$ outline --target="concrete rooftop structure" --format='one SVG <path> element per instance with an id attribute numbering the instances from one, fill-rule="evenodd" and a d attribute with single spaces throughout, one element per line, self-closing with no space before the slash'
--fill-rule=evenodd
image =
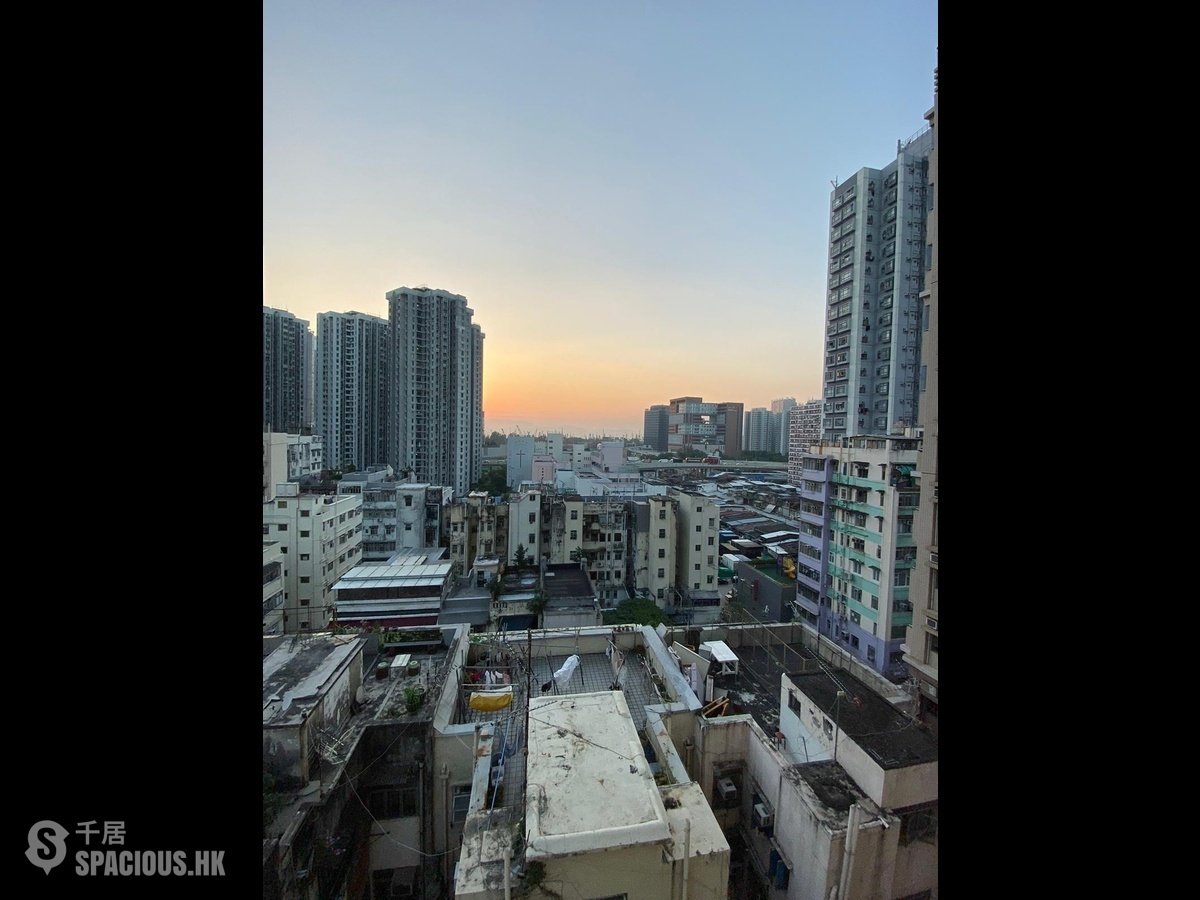
<path id="1" fill-rule="evenodd" d="M 291 725 L 301 723 L 318 701 L 322 693 L 350 663 L 355 654 L 361 650 L 366 641 L 355 637 L 340 637 L 325 633 L 289 637 L 273 642 L 274 648 L 263 659 L 263 725 Z"/>
<path id="2" fill-rule="evenodd" d="M 530 700 L 530 737 L 526 793 L 528 858 L 564 855 L 666 840 L 672 837 L 665 809 L 623 693 L 612 691 L 561 697 L 541 697 Z M 620 803 L 609 802 L 613 796 L 620 796 Z"/>

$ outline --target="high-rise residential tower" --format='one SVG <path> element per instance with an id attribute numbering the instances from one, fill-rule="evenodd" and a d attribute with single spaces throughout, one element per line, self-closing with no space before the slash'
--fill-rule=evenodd
<path id="1" fill-rule="evenodd" d="M 920 504 L 913 529 L 918 551 L 912 581 L 913 619 L 906 636 L 904 660 L 920 685 L 920 713 L 922 719 L 936 728 L 938 709 L 938 656 L 940 609 L 939 599 L 938 522 L 938 215 L 934 192 L 938 176 L 938 127 L 937 72 L 935 68 L 934 106 L 926 115 L 933 135 L 933 144 L 929 159 L 929 210 L 926 253 L 929 266 L 923 295 L 920 418 L 923 429 L 923 442 L 918 458 Z"/>
<path id="2" fill-rule="evenodd" d="M 323 439 L 326 465 L 331 468 L 363 470 L 386 461 L 386 424 L 388 412 L 389 328 L 387 320 L 352 311 L 320 313 L 317 318 L 315 408 L 318 432 Z"/>
<path id="3" fill-rule="evenodd" d="M 777 446 L 772 448 L 786 457 L 789 451 L 790 421 L 791 410 L 797 407 L 797 401 L 792 397 L 773 400 L 771 404 L 771 411 L 776 420 L 776 438 Z"/>
<path id="4" fill-rule="evenodd" d="M 416 481 L 453 486 L 456 494 L 465 494 L 481 475 L 483 432 L 482 384 L 484 335 L 479 325 L 472 323 L 473 312 L 464 296 L 422 286 L 416 288 L 400 287 L 387 293 L 393 351 L 391 357 L 391 422 L 388 432 L 389 460 L 399 474 L 409 470 Z"/>
<path id="5" fill-rule="evenodd" d="M 864 168 L 834 190 L 831 195 L 829 265 L 824 377 L 823 438 L 827 441 L 860 434 L 901 434 L 917 424 L 921 300 L 925 274 L 927 169 L 932 136 L 928 127 L 906 142 L 898 142 L 896 159 L 882 169 Z"/>
<path id="6" fill-rule="evenodd" d="M 821 419 L 822 401 L 818 399 L 812 399 L 789 410 L 789 441 L 788 446 L 789 484 L 801 485 L 803 465 L 802 458 L 812 445 L 817 444 L 821 437 Z"/>
<path id="7" fill-rule="evenodd" d="M 299 319 L 290 312 L 263 306 L 263 431 L 298 434 L 312 428 L 312 333 L 306 320 Z"/>
<path id="8" fill-rule="evenodd" d="M 750 452 L 773 452 L 777 449 L 776 415 L 769 410 L 760 407 L 752 409 L 745 413 L 745 423 L 743 443 L 743 449 Z"/>

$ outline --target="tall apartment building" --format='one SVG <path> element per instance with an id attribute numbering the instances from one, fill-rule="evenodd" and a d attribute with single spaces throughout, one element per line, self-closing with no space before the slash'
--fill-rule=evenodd
<path id="1" fill-rule="evenodd" d="M 334 604 L 333 586 L 344 573 L 361 561 L 362 527 L 362 496 L 334 496 L 318 494 L 300 494 L 298 484 L 286 483 L 276 486 L 274 497 L 263 504 L 263 539 L 278 544 L 284 567 L 284 632 L 289 633 L 322 631 L 328 628 L 333 614 Z"/>
<path id="2" fill-rule="evenodd" d="M 706 403 L 699 397 L 682 397 L 670 400 L 668 411 L 668 451 L 704 455 L 711 450 L 717 450 L 726 458 L 737 458 L 741 453 L 744 407 L 743 403 Z"/>
<path id="3" fill-rule="evenodd" d="M 777 445 L 773 449 L 786 457 L 789 451 L 790 421 L 791 411 L 797 407 L 797 401 L 791 397 L 773 400 L 771 404 L 771 412 L 776 417 Z"/>
<path id="4" fill-rule="evenodd" d="M 754 408 L 745 414 L 745 425 L 743 443 L 743 449 L 750 452 L 775 452 L 777 444 L 777 415 L 765 408 Z"/>
<path id="5" fill-rule="evenodd" d="M 317 429 L 323 440 L 326 464 L 331 468 L 363 470 L 386 461 L 386 427 L 388 411 L 389 323 L 381 318 L 352 311 L 322 313 L 317 316 L 315 413 Z"/>
<path id="6" fill-rule="evenodd" d="M 286 311 L 263 306 L 263 428 L 264 432 L 299 433 L 312 427 L 312 363 L 313 343 L 309 323 Z"/>
<path id="7" fill-rule="evenodd" d="M 938 708 L 939 571 L 938 561 L 938 218 L 934 191 L 938 176 L 937 72 L 935 68 L 934 106 L 926 115 L 934 139 L 929 160 L 929 204 L 926 289 L 922 296 L 924 302 L 920 408 L 923 439 L 918 465 L 920 485 L 920 503 L 915 526 L 918 554 L 912 578 L 913 622 L 907 633 L 904 660 L 920 685 L 920 712 L 923 719 L 936 727 Z"/>
<path id="8" fill-rule="evenodd" d="M 797 455 L 801 477 L 797 485 L 800 489 L 800 504 L 797 558 L 796 597 L 799 618 L 804 624 L 826 636 L 832 638 L 833 615 L 831 601 L 825 590 L 830 536 L 830 505 L 832 480 L 836 467 L 836 456 L 804 452 Z"/>
<path id="9" fill-rule="evenodd" d="M 789 412 L 788 447 L 788 482 L 793 485 L 800 485 L 802 478 L 802 463 L 803 457 L 810 447 L 820 442 L 821 436 L 822 401 L 818 399 L 811 399 L 805 403 L 797 406 Z"/>
<path id="10" fill-rule="evenodd" d="M 664 453 L 668 451 L 668 444 L 669 406 L 660 404 L 650 406 L 644 413 L 643 442 L 654 450 Z"/>
<path id="11" fill-rule="evenodd" d="M 877 436 L 843 438 L 837 447 L 821 444 L 816 453 L 834 455 L 837 466 L 831 477 L 830 501 L 827 505 L 829 533 L 826 592 L 831 601 L 834 619 L 831 637 L 872 668 L 888 677 L 907 677 L 902 646 L 913 613 L 908 589 L 917 553 L 913 530 L 920 497 L 914 475 L 920 439 Z"/>
<path id="12" fill-rule="evenodd" d="M 484 335 L 479 325 L 472 323 L 473 312 L 465 297 L 436 289 L 400 287 L 387 293 L 391 331 L 391 418 L 388 434 L 388 460 L 399 473 L 409 471 L 416 481 L 452 486 L 457 494 L 465 494 L 481 474 L 483 433 L 482 381 Z"/>
<path id="13" fill-rule="evenodd" d="M 824 377 L 823 438 L 831 443 L 846 435 L 903 433 L 917 422 L 920 311 L 925 269 L 928 157 L 933 141 L 928 128 L 905 143 L 899 142 L 896 159 L 882 169 L 864 168 L 831 192 L 830 237 Z"/>

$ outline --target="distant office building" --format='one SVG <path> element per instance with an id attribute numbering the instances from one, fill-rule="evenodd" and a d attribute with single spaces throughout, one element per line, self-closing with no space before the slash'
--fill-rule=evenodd
<path id="1" fill-rule="evenodd" d="M 653 405 L 644 412 L 644 421 L 643 442 L 654 450 L 664 453 L 668 451 L 669 406 L 665 405 Z"/>
<path id="2" fill-rule="evenodd" d="M 532 469 L 535 452 L 535 439 L 531 436 L 510 435 L 506 441 L 507 459 L 507 471 L 506 484 L 511 489 L 515 489 L 524 481 L 532 480 Z"/>
<path id="3" fill-rule="evenodd" d="M 774 452 L 777 444 L 776 427 L 776 415 L 765 408 L 754 408 L 745 414 L 745 429 L 743 441 L 743 450 L 750 452 Z"/>
<path id="4" fill-rule="evenodd" d="M 311 378 L 313 343 L 309 323 L 288 312 L 263 306 L 263 428 L 264 432 L 299 433 L 312 427 L 312 389 Z"/>
<path id="5" fill-rule="evenodd" d="M 929 160 L 929 186 L 930 204 L 926 253 L 929 267 L 926 277 L 926 291 L 920 296 L 924 303 L 922 326 L 920 421 L 923 428 L 923 441 L 918 464 L 920 487 L 920 503 L 915 526 L 917 556 L 912 578 L 913 621 L 907 632 L 904 661 L 920 684 L 920 711 L 923 719 L 936 727 L 938 712 L 938 648 L 940 619 L 938 549 L 938 472 L 939 468 L 938 381 L 938 214 L 933 192 L 938 178 L 937 75 L 935 68 L 934 107 L 926 114 L 933 137 L 933 145 Z"/>
<path id="6" fill-rule="evenodd" d="M 532 471 L 531 480 L 539 484 L 554 485 L 557 466 L 555 458 L 549 455 L 540 455 L 535 457 L 532 466 Z"/>
<path id="7" fill-rule="evenodd" d="M 564 449 L 564 435 L 561 433 L 549 433 L 546 438 L 546 453 L 553 458 L 558 465 L 562 466 L 566 464 L 568 459 Z"/>
<path id="8" fill-rule="evenodd" d="M 483 434 L 482 379 L 484 335 L 479 325 L 472 323 L 473 311 L 462 296 L 425 287 L 403 287 L 387 292 L 392 345 L 391 366 L 391 419 L 388 431 L 388 460 L 399 474 L 409 473 L 419 482 L 452 486 L 457 494 L 465 494 L 481 474 Z"/>
<path id="9" fill-rule="evenodd" d="M 668 451 L 681 452 L 687 455 L 706 455 L 711 448 L 719 449 L 724 457 L 737 459 L 742 449 L 742 437 L 744 405 L 740 403 L 706 403 L 699 397 L 683 397 L 671 399 L 668 409 Z"/>
<path id="10" fill-rule="evenodd" d="M 357 312 L 326 312 L 317 316 L 316 409 L 317 429 L 323 440 L 326 463 L 330 468 L 362 470 L 371 465 L 383 463 L 386 457 L 386 424 L 388 408 L 389 337 L 387 320 Z"/>
<path id="11" fill-rule="evenodd" d="M 859 434 L 902 434 L 917 422 L 921 300 L 926 266 L 927 167 L 933 134 L 927 129 L 906 143 L 899 143 L 896 159 L 882 169 L 863 168 L 831 193 L 830 236 L 824 379 L 823 439 L 828 442 Z"/>

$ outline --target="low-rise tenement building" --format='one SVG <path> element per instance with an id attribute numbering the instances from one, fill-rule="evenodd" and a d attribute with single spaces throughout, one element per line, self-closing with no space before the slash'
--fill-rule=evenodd
<path id="1" fill-rule="evenodd" d="M 284 631 L 288 633 L 321 631 L 327 628 L 334 612 L 333 586 L 343 574 L 361 560 L 362 528 L 362 498 L 355 495 L 340 496 L 317 494 L 302 494 L 297 483 L 276 484 L 274 498 L 263 503 L 263 538 L 279 544 L 284 566 Z"/>
<path id="2" fill-rule="evenodd" d="M 283 572 L 284 557 L 277 541 L 263 541 L 263 635 L 283 634 L 283 607 L 285 600 L 285 592 Z"/>
<path id="3" fill-rule="evenodd" d="M 338 483 L 337 494 L 358 494 L 363 499 L 363 560 L 379 562 L 385 561 L 399 551 L 444 546 L 447 538 L 448 509 L 453 499 L 453 489 L 449 487 L 397 481 L 389 465 L 371 466 L 367 471 L 345 474 Z"/>

